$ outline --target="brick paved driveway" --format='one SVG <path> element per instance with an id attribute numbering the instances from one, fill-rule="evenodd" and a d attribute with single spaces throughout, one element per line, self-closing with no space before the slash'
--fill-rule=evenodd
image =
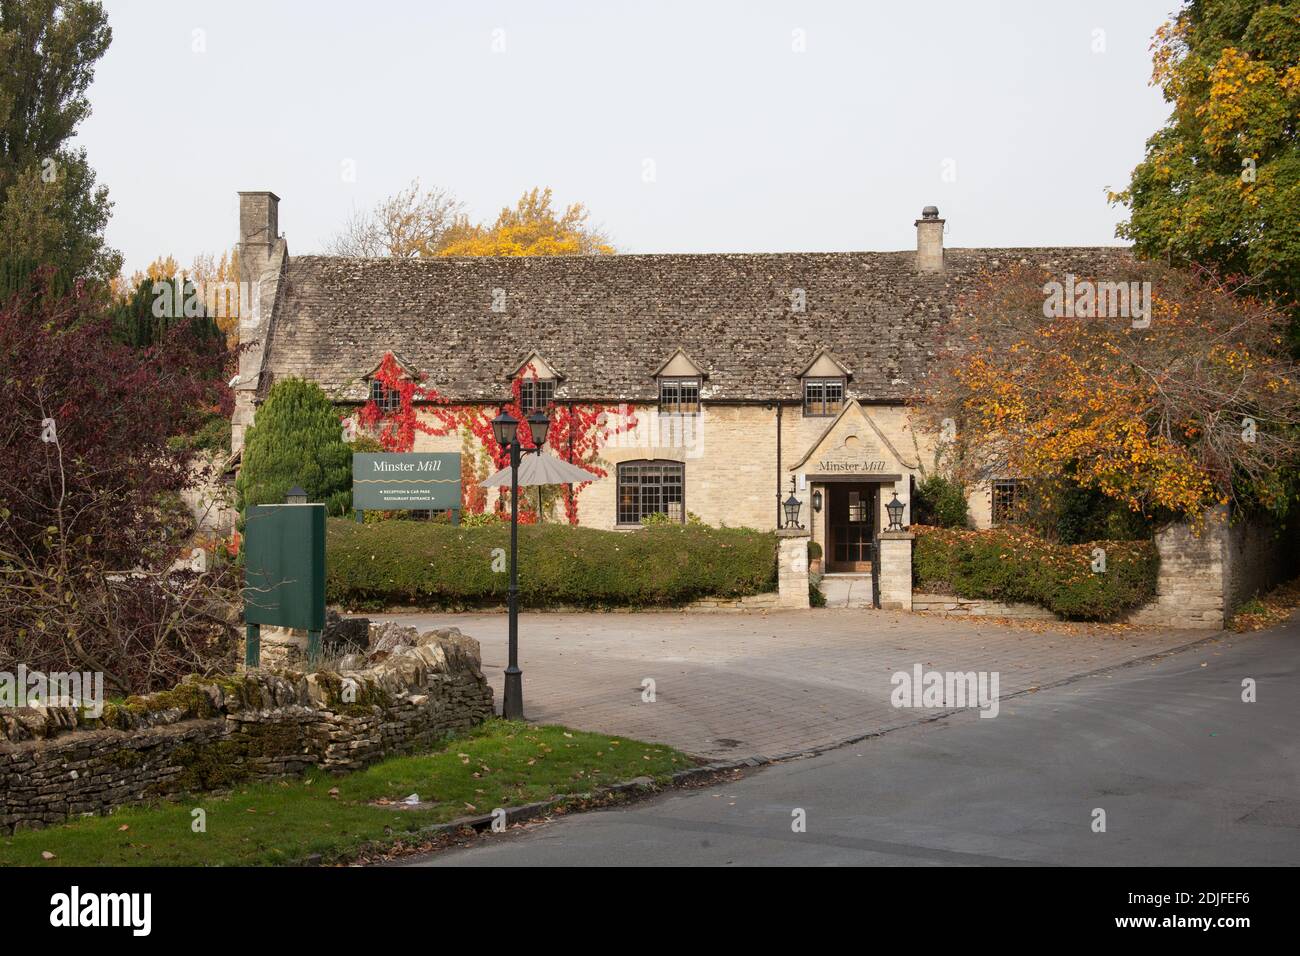
<path id="1" fill-rule="evenodd" d="M 1007 695 L 1178 647 L 1213 635 L 1210 631 L 1141 631 L 1114 633 L 1037 632 L 991 623 L 865 609 L 823 609 L 812 611 L 713 613 L 525 613 L 520 616 L 520 664 L 524 672 L 525 712 L 528 719 L 667 743 L 703 757 L 777 756 L 927 719 L 937 711 L 899 710 L 890 705 L 891 675 L 919 663 L 938 671 L 998 671 L 1003 711 L 1016 705 Z M 499 711 L 506 654 L 507 619 L 503 612 L 456 614 L 425 613 L 375 616 L 418 628 L 453 625 L 482 642 L 484 670 L 493 686 Z M 655 680 L 656 702 L 642 702 L 642 680 Z"/>

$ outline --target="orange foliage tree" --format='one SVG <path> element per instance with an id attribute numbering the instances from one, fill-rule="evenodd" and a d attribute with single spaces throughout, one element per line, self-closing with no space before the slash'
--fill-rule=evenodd
<path id="1" fill-rule="evenodd" d="M 1285 512 L 1294 496 L 1284 470 L 1300 460 L 1300 390 L 1296 367 L 1284 346 L 1285 317 L 1277 310 L 1205 275 L 1134 262 L 1107 276 L 1059 276 L 1026 266 L 988 279 L 962 302 L 942 334 L 938 358 L 916 400 L 936 431 L 953 437 L 968 480 L 1000 472 L 1040 480 L 1045 488 L 1070 483 L 1099 492 L 1150 518 L 1184 517 L 1199 523 L 1207 508 L 1232 501 Z M 1115 308 L 1117 300 L 1117 282 L 1134 292 L 1129 310 Z M 1149 291 L 1149 311 L 1140 314 L 1141 290 Z"/>

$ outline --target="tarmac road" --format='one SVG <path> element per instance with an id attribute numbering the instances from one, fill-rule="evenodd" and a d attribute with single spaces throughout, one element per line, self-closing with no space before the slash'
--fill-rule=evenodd
<path id="1" fill-rule="evenodd" d="M 1150 662 L 1136 664 L 1002 701 L 997 718 L 980 718 L 976 709 L 898 730 L 815 757 L 789 761 L 707 788 L 674 792 L 627 807 L 573 815 L 479 839 L 471 846 L 404 861 L 404 865 L 955 865 L 1295 865 L 1300 858 L 1300 618 L 1265 633 L 1224 638 Z M 1255 680 L 1257 702 L 1243 702 L 1243 681 Z M 1105 832 L 1095 832 L 1096 810 L 1105 811 Z M 797 810 L 805 815 L 806 831 L 793 831 Z"/>

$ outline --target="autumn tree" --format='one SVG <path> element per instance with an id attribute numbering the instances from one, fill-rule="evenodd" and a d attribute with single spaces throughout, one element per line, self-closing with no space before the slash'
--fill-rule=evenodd
<path id="1" fill-rule="evenodd" d="M 1154 263 L 1134 264 L 1106 276 L 1055 277 L 1028 266 L 994 277 L 964 300 L 948 325 L 918 401 L 936 432 L 961 446 L 967 481 L 1012 473 L 1053 487 L 1088 489 L 1140 516 L 1200 518 L 1211 506 L 1230 502 L 1285 513 L 1295 497 L 1286 470 L 1300 461 L 1300 377 L 1284 345 L 1285 315 L 1278 309 L 1206 277 Z M 1129 313 L 1110 305 L 1119 283 L 1132 292 Z M 1144 282 L 1149 282 L 1149 309 L 1137 305 Z M 1070 304 L 1062 310 L 1061 283 L 1068 281 Z"/>
<path id="2" fill-rule="evenodd" d="M 561 212 L 553 208 L 552 190 L 536 188 L 525 192 L 513 207 L 504 207 L 493 222 L 473 223 L 464 211 L 462 203 L 441 189 L 424 190 L 417 179 L 402 191 L 378 203 L 373 209 L 353 213 L 340 233 L 326 246 L 329 254 L 348 257 L 383 257 L 406 258 L 441 256 L 542 256 L 607 254 L 615 251 L 604 234 L 589 224 L 589 213 L 581 203 L 571 204 Z"/>
<path id="3" fill-rule="evenodd" d="M 111 209 L 106 188 L 98 186 L 84 149 L 70 148 L 69 141 L 90 110 L 86 92 L 93 78 L 94 66 L 110 45 L 111 31 L 101 4 L 92 0 L 6 0 L 0 4 L 0 86 L 0 259 L 31 269 L 49 265 L 74 278 L 91 278 L 106 282 L 120 270 L 121 257 L 104 243 L 103 234 Z"/>
<path id="4" fill-rule="evenodd" d="M 448 192 L 439 188 L 424 189 L 417 178 L 398 193 L 382 200 L 369 210 L 354 210 L 342 229 L 327 246 L 327 253 L 336 256 L 367 258 L 376 257 L 413 258 L 425 255 L 441 246 L 449 229 L 462 211 L 462 204 Z"/>
<path id="5" fill-rule="evenodd" d="M 1152 136 L 1127 188 L 1110 198 L 1129 207 L 1130 217 L 1118 227 L 1117 235 L 1132 240 L 1142 256 L 1210 266 L 1221 275 L 1250 276 L 1249 291 L 1270 295 L 1291 306 L 1300 303 L 1300 114 L 1300 10 L 1296 3 L 1265 0 L 1190 0 L 1155 36 L 1153 81 L 1173 108 L 1169 122 Z"/>
<path id="6" fill-rule="evenodd" d="M 136 270 L 129 278 L 117 277 L 112 284 L 114 296 L 119 304 L 128 306 L 132 314 L 143 318 L 145 313 L 140 300 L 151 290 L 157 290 L 159 283 L 171 283 L 175 290 L 166 299 L 171 315 L 154 314 L 154 318 L 179 318 L 182 307 L 187 303 L 197 302 L 199 309 L 190 308 L 190 318 L 209 317 L 224 334 L 232 348 L 238 344 L 238 323 L 241 307 L 238 247 L 217 257 L 210 254 L 197 254 L 188 269 L 182 268 L 172 254 L 159 255 L 142 270 Z M 151 306 L 157 304 L 157 294 L 150 299 Z"/>
<path id="7" fill-rule="evenodd" d="M 0 670 L 12 670 L 16 661 L 41 670 L 98 670 L 123 693 L 159 688 L 190 672 L 208 670 L 239 632 L 221 611 L 222 594 L 235 594 L 206 572 L 175 570 L 194 524 L 179 496 L 191 480 L 191 447 L 174 439 L 192 432 L 206 407 L 229 417 L 232 402 L 222 374 L 227 357 L 218 338 L 215 349 L 180 324 L 148 346 L 135 347 L 116 342 L 98 299 L 82 291 L 66 298 L 14 297 L 0 307 L 0 403 L 5 427 L 0 433 Z"/>
<path id="8" fill-rule="evenodd" d="M 493 224 L 474 225 L 464 215 L 457 219 L 433 254 L 441 256 L 551 256 L 609 254 L 615 252 L 606 235 L 589 224 L 589 213 L 581 203 L 572 203 L 561 214 L 552 207 L 552 189 L 533 188 L 523 194 L 514 207 L 503 208 Z"/>

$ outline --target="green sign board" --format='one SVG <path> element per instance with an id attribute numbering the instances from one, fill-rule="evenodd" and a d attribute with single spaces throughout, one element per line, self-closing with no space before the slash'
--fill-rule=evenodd
<path id="1" fill-rule="evenodd" d="M 245 562 L 244 615 L 246 624 L 252 626 L 266 625 L 320 632 L 325 624 L 325 508 L 323 504 L 252 505 L 247 512 L 244 531 Z"/>
<path id="2" fill-rule="evenodd" d="M 461 457 L 459 453 L 358 453 L 353 455 L 353 508 L 359 511 L 374 510 L 438 510 L 461 509 Z"/>

